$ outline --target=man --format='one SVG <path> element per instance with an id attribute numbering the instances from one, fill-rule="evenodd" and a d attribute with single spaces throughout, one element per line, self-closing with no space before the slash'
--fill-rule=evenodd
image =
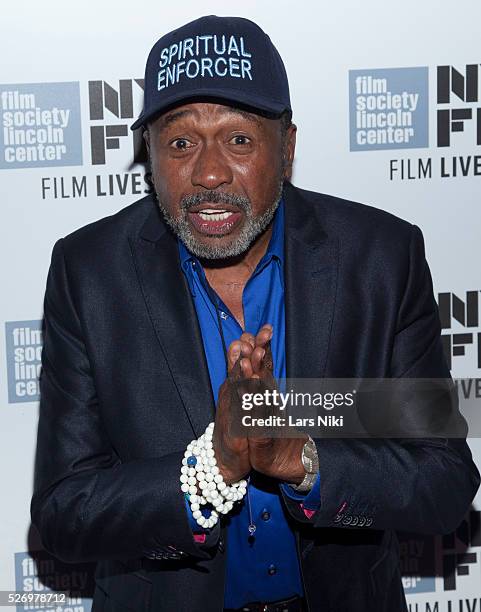
<path id="1" fill-rule="evenodd" d="M 288 439 L 253 439 L 228 435 L 235 384 L 275 378 L 372 377 L 449 378 L 440 342 L 440 327 L 420 229 L 381 210 L 294 188 L 290 182 L 295 143 L 287 79 L 282 60 L 266 34 L 249 20 L 208 16 L 192 22 L 158 40 L 147 59 L 144 112 L 133 127 L 144 127 L 156 193 L 111 216 L 78 230 L 55 244 L 46 291 L 42 386 L 32 518 L 48 551 L 67 561 L 98 561 L 93 611 L 296 610 L 362 612 L 406 610 L 399 571 L 396 529 L 441 534 L 455 529 L 474 496 L 480 479 L 464 439 L 310 439 L 304 434 Z"/>

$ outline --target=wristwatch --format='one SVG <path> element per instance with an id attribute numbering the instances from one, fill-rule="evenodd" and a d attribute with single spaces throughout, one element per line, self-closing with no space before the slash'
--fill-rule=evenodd
<path id="1" fill-rule="evenodd" d="M 298 485 L 290 485 L 294 490 L 300 492 L 306 492 L 311 490 L 319 472 L 319 461 L 316 446 L 312 438 L 308 435 L 308 439 L 303 447 L 301 455 L 301 460 L 306 472 L 303 481 Z"/>

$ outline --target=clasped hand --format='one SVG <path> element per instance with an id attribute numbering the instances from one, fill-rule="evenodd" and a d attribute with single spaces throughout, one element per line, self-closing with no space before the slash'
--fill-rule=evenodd
<path id="1" fill-rule="evenodd" d="M 256 335 L 244 332 L 239 339 L 232 342 L 228 350 L 228 376 L 220 388 L 217 406 L 213 442 L 217 464 L 226 483 L 230 484 L 243 478 L 253 469 L 260 473 L 289 483 L 298 484 L 303 480 L 305 473 L 301 460 L 301 452 L 307 436 L 302 434 L 297 438 L 271 438 L 235 437 L 230 434 L 229 427 L 233 411 L 232 400 L 239 382 L 259 379 L 269 388 L 273 388 L 275 384 L 273 373 L 273 360 L 270 346 L 273 330 L 271 324 L 265 324 Z"/>

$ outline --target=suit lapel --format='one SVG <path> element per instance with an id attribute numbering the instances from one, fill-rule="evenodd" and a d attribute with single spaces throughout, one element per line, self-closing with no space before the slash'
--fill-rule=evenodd
<path id="1" fill-rule="evenodd" d="M 286 214 L 285 235 L 285 298 L 286 320 L 286 366 L 288 378 L 323 378 L 326 367 L 334 311 L 338 269 L 339 247 L 337 239 L 327 235 L 323 229 L 322 206 L 307 202 L 298 190 L 290 184 L 286 184 L 284 193 Z"/>
<path id="2" fill-rule="evenodd" d="M 204 432 L 207 424 L 214 419 L 215 410 L 209 374 L 200 331 L 195 310 L 186 280 L 179 264 L 176 240 L 163 222 L 157 207 L 153 204 L 151 212 L 138 237 L 132 236 L 129 240 L 136 268 L 143 294 L 154 329 L 196 438 Z"/>

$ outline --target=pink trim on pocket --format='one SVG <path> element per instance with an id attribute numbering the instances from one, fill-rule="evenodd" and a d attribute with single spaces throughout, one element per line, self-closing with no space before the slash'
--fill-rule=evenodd
<path id="1" fill-rule="evenodd" d="M 205 543 L 206 537 L 206 535 L 204 534 L 194 534 L 194 541 L 198 543 Z"/>

